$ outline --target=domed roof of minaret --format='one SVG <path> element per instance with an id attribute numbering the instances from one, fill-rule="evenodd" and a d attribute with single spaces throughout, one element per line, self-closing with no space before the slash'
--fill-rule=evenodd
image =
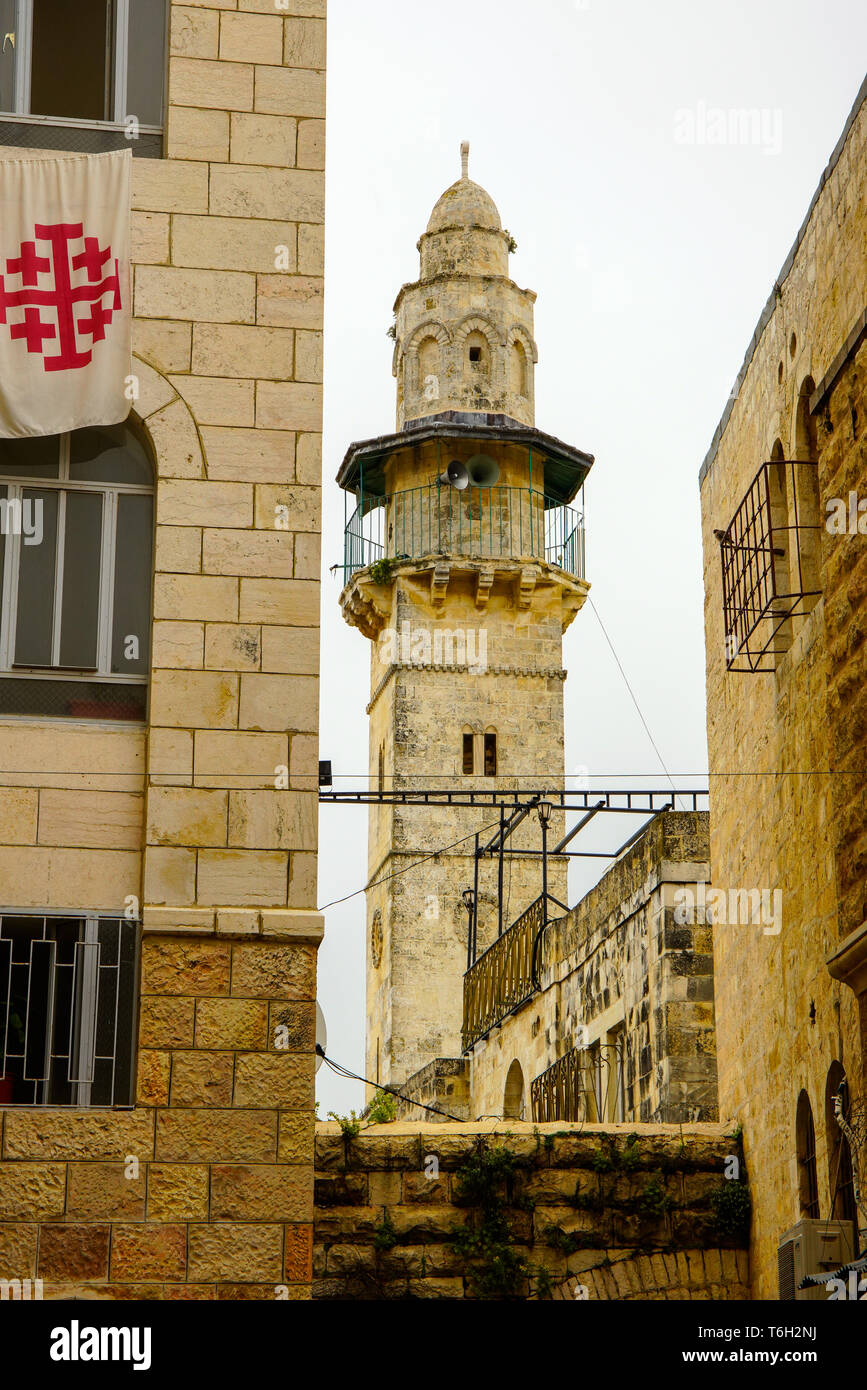
<path id="1" fill-rule="evenodd" d="M 480 227 L 494 231 L 501 231 L 502 225 L 496 204 L 486 190 L 469 178 L 467 172 L 468 146 L 462 146 L 462 177 L 443 192 L 434 207 L 426 228 L 428 234 L 454 227 Z"/>

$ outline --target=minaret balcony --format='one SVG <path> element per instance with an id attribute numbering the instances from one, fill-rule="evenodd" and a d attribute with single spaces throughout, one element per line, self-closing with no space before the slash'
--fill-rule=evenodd
<path id="1" fill-rule="evenodd" d="M 585 547 L 583 510 L 563 504 L 532 487 L 499 486 L 458 489 L 439 482 L 382 496 L 364 497 L 347 520 L 344 536 L 344 583 L 348 583 L 357 572 L 371 567 L 381 575 L 392 567 L 382 562 L 412 562 L 437 557 L 459 557 L 471 560 L 541 561 L 576 579 L 585 579 Z"/>

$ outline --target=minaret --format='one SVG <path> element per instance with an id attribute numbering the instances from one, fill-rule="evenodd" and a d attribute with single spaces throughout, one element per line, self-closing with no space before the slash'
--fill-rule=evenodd
<path id="1" fill-rule="evenodd" d="M 420 243 L 420 279 L 401 288 L 395 304 L 393 372 L 397 380 L 397 432 L 350 446 L 337 479 L 348 493 L 343 616 L 371 640 L 370 785 L 386 790 L 529 788 L 560 789 L 564 772 L 562 634 L 584 601 L 583 521 L 574 505 L 593 457 L 535 429 L 533 291 L 519 288 L 509 276 L 509 255 L 516 247 L 488 193 L 468 177 L 469 145 L 461 146 L 461 177 L 438 199 Z M 398 1085 L 433 1059 L 461 1055 L 462 982 L 467 963 L 467 914 L 460 894 L 474 883 L 474 832 L 494 834 L 499 813 L 489 807 L 385 805 L 370 808 L 367 908 L 367 1077 Z M 481 861 L 477 951 L 481 951 L 541 893 L 540 828 L 530 817 L 508 845 L 535 853 L 506 858 L 501 909 L 496 860 Z M 549 865 L 548 889 L 565 902 L 567 860 Z M 560 837 L 562 817 L 553 817 L 550 846 Z M 417 867 L 408 867 L 440 846 L 447 849 Z"/>

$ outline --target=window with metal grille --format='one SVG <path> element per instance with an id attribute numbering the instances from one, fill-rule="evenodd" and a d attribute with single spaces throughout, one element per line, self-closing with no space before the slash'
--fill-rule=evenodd
<path id="1" fill-rule="evenodd" d="M 0 1105 L 101 1107 L 132 1105 L 138 952 L 138 924 L 122 918 L 87 915 L 38 915 L 7 913 L 0 915 Z"/>
<path id="2" fill-rule="evenodd" d="M 128 425 L 79 430 L 70 435 L 0 441 L 0 713 L 141 721 L 145 718 L 149 660 L 153 534 L 153 471 L 146 450 Z"/>
<path id="3" fill-rule="evenodd" d="M 799 1177 L 799 1195 L 802 1217 L 820 1219 L 820 1209 L 818 1187 L 815 1132 L 811 1105 L 806 1091 L 802 1090 L 798 1100 L 796 1118 L 796 1136 Z"/>
<path id="4" fill-rule="evenodd" d="M 166 59 L 167 0 L 7 0 L 0 0 L 0 143 L 90 152 L 130 146 L 134 153 L 158 157 L 162 154 L 162 137 Z"/>
<path id="5" fill-rule="evenodd" d="M 844 1119 L 849 1119 L 849 1094 L 844 1070 L 840 1062 L 835 1060 L 831 1065 L 826 1079 L 825 1108 L 826 1132 L 828 1144 L 829 1187 L 831 1198 L 832 1217 L 841 1221 L 857 1222 L 858 1214 L 854 1191 L 854 1178 L 850 1145 L 837 1120 L 835 1110 L 835 1098 L 839 1095 Z"/>
<path id="6" fill-rule="evenodd" d="M 772 670 L 791 645 L 791 620 L 795 615 L 808 613 L 819 596 L 817 554 L 819 532 L 817 470 L 816 462 L 777 459 L 762 465 L 725 532 L 717 532 L 721 554 L 726 666 L 730 670 L 757 672 Z"/>

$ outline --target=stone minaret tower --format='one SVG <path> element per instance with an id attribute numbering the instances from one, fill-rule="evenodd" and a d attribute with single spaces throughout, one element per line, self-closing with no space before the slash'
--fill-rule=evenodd
<path id="1" fill-rule="evenodd" d="M 348 494 L 343 615 L 371 640 L 370 785 L 384 789 L 561 788 L 564 768 L 562 634 L 585 599 L 582 514 L 571 507 L 593 458 L 535 429 L 533 294 L 509 278 L 509 255 L 516 247 L 488 193 L 467 176 L 468 145 L 462 146 L 462 177 L 443 193 L 420 240 L 420 278 L 401 288 L 395 306 L 393 371 L 397 379 L 397 432 L 350 446 L 337 479 Z M 495 833 L 499 812 L 490 808 L 384 804 L 371 807 L 367 904 L 367 1076 L 398 1085 L 435 1058 L 461 1054 L 462 980 L 467 964 L 467 914 L 460 895 L 474 880 L 474 832 Z M 479 953 L 541 893 L 541 831 L 534 815 L 508 844 L 535 853 L 507 858 L 500 901 L 497 860 L 481 861 L 477 949 Z M 565 902 L 566 859 L 549 867 L 548 890 Z M 549 847 L 560 837 L 562 817 L 553 817 Z M 411 869 L 422 856 L 445 845 L 451 847 Z"/>

